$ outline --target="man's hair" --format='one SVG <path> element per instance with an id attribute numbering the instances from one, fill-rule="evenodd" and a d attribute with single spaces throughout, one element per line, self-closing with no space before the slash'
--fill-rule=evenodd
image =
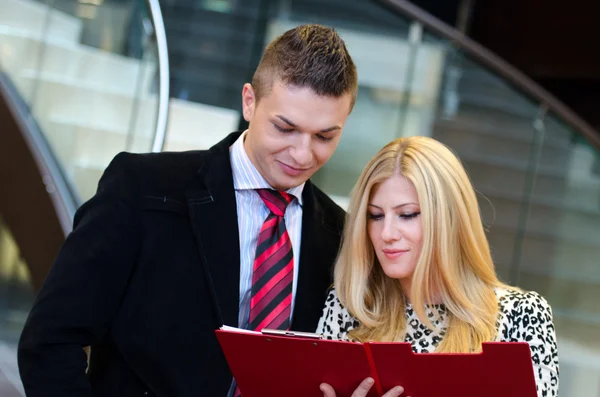
<path id="1" fill-rule="evenodd" d="M 347 93 L 351 94 L 351 110 L 355 102 L 357 93 L 357 74 L 355 65 L 347 50 L 344 42 L 334 29 L 315 24 L 299 26 L 286 32 L 277 38 L 268 45 L 253 77 L 252 84 L 257 101 L 269 94 L 275 81 L 279 80 L 286 84 L 302 87 L 309 87 L 318 95 L 338 98 Z"/>

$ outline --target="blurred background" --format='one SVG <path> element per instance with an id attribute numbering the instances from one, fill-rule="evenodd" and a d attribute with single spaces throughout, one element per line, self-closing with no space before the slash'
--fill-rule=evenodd
<path id="1" fill-rule="evenodd" d="M 446 143 L 461 157 L 476 187 L 498 273 L 504 281 L 541 293 L 552 304 L 560 349 L 560 396 L 600 397 L 600 133 L 600 61 L 594 49 L 600 48 L 597 26 L 600 4 L 585 1 L 495 0 L 185 0 L 0 0 L 0 305 L 0 396 L 24 396 L 16 365 L 16 344 L 27 314 L 64 237 L 71 230 L 74 210 L 93 195 L 102 171 L 118 152 L 176 151 L 208 148 L 231 132 L 246 127 L 241 117 L 241 87 L 251 78 L 266 43 L 296 25 L 315 22 L 336 27 L 359 69 L 359 96 L 337 152 L 312 180 L 343 206 L 365 163 L 386 143 L 399 136 L 427 135 Z"/>

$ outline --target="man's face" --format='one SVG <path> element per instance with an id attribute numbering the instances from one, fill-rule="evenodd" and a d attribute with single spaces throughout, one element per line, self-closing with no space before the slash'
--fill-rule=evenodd
<path id="1" fill-rule="evenodd" d="M 257 103 L 251 84 L 245 84 L 243 91 L 243 112 L 245 120 L 250 123 L 244 146 L 252 163 L 273 188 L 282 191 L 298 186 L 306 181 L 327 162 L 335 150 L 341 137 L 343 128 L 350 111 L 351 103 L 351 94 L 346 94 L 338 98 L 318 95 L 310 88 L 286 85 L 279 81 L 275 81 L 271 91 Z"/>

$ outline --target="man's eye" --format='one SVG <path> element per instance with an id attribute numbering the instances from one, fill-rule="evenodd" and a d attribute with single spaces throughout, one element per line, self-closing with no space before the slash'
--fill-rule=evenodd
<path id="1" fill-rule="evenodd" d="M 284 133 L 288 133 L 293 131 L 293 129 L 289 129 L 283 128 L 276 124 L 273 124 L 278 131 L 279 129 L 279 131 Z"/>
<path id="2" fill-rule="evenodd" d="M 317 136 L 319 140 L 324 141 L 322 142 L 327 142 L 332 140 L 334 138 L 332 137 L 328 137 L 318 134 Z"/>

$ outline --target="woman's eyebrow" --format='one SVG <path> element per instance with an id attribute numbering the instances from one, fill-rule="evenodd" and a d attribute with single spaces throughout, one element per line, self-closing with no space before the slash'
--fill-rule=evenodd
<path id="1" fill-rule="evenodd" d="M 416 203 L 408 202 L 410 203 L 405 203 L 397 205 L 398 206 L 393 207 L 393 209 L 397 209 L 408 205 L 419 205 Z M 374 204 L 369 203 L 368 206 L 377 208 L 378 209 L 382 209 L 382 208 Z"/>

